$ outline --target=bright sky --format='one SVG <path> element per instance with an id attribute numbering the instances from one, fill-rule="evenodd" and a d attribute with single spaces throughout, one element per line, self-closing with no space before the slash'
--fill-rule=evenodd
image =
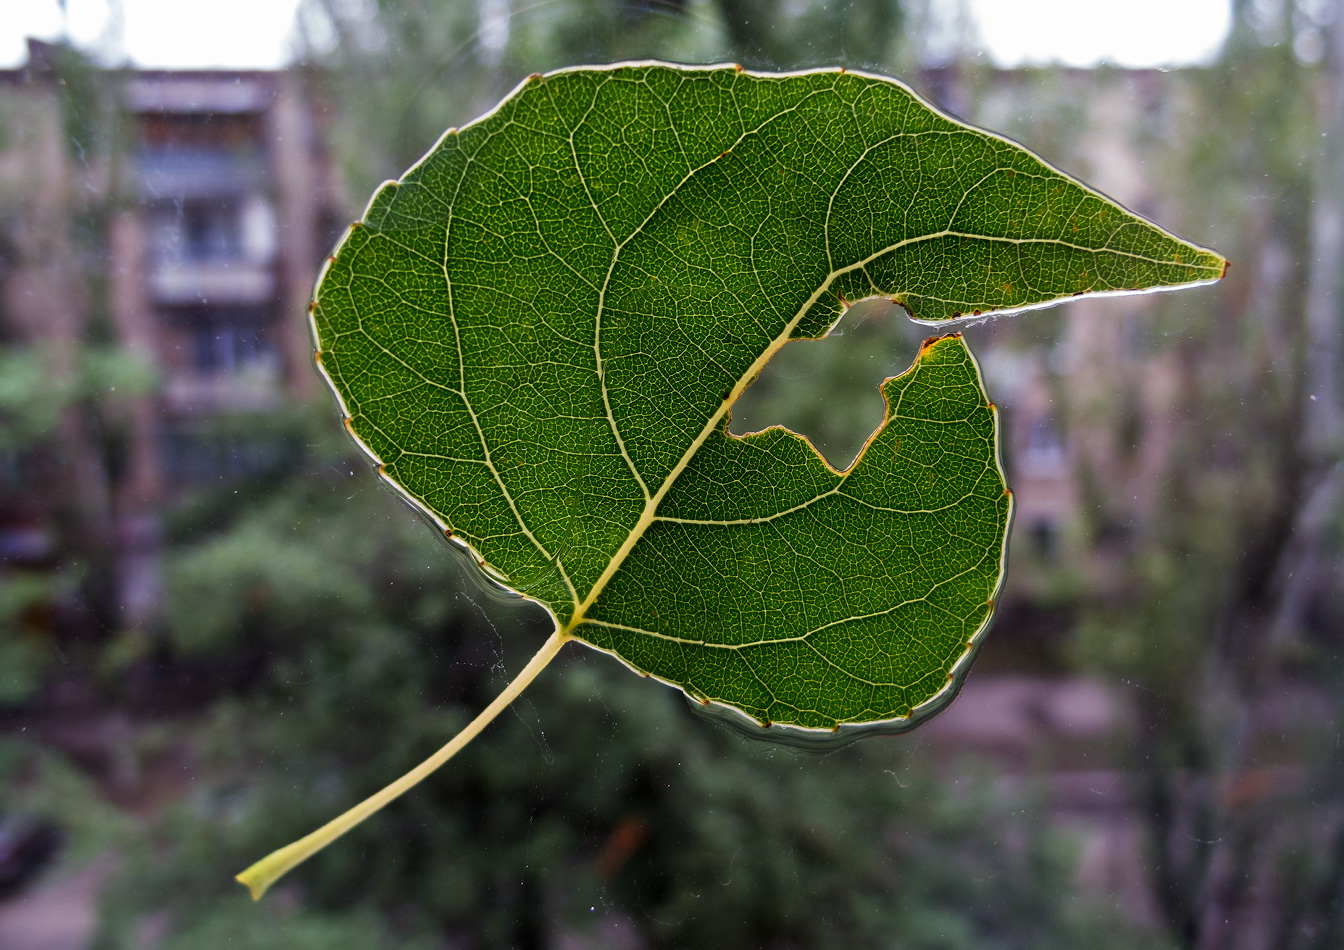
<path id="1" fill-rule="evenodd" d="M 1072 66 L 1091 66 L 1103 61 L 1123 67 L 1170 66 L 1209 62 L 1217 55 L 1232 25 L 1229 0 L 967 0 L 970 17 L 992 61 L 1001 66 L 1054 63 Z"/>
<path id="2" fill-rule="evenodd" d="M 935 0 L 946 21 L 968 20 L 993 63 L 1003 66 L 1050 62 L 1086 67 L 1103 61 L 1127 67 L 1170 66 L 1206 62 L 1216 55 L 1231 25 L 1230 0 Z M 164 68 L 268 68 L 283 65 L 289 57 L 298 0 L 67 0 L 68 32 L 75 44 L 114 62 L 127 58 L 137 66 Z M 18 66 L 26 60 L 25 36 L 54 40 L 62 35 L 62 18 L 57 0 L 0 0 L 0 67 Z"/>

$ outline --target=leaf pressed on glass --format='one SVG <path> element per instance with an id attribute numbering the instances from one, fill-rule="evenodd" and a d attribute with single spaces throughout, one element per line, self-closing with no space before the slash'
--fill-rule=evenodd
<path id="1" fill-rule="evenodd" d="M 571 638 L 613 654 L 632 667 L 772 728 L 840 734 L 907 728 L 950 700 L 990 621 L 1003 573 L 1011 500 L 997 456 L 997 417 L 959 333 L 927 340 L 909 371 L 883 384 L 888 415 L 848 471 L 834 471 L 804 438 L 779 427 L 739 438 L 728 433 L 729 408 L 776 351 L 791 340 L 823 337 L 853 301 L 880 294 L 931 325 L 1042 306 L 1078 295 L 1168 288 L 1217 280 L 1226 262 L 1123 210 L 1010 142 L 950 120 L 891 79 L 837 70 L 780 75 L 643 63 L 531 76 L 490 115 L 446 135 L 412 170 L 379 190 L 323 270 L 312 305 L 319 360 L 355 435 L 388 481 L 470 552 L 490 578 L 547 608 L 556 633 L 520 677 L 519 690 Z"/>

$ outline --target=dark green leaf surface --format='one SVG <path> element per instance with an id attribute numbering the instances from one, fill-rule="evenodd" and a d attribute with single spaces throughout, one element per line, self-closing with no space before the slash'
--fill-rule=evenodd
<path id="1" fill-rule="evenodd" d="M 948 120 L 890 79 L 833 71 L 766 77 L 727 67 L 703 69 L 635 64 L 531 77 L 492 114 L 447 136 L 401 180 L 382 187 L 327 266 L 314 299 L 319 358 L 359 440 L 381 464 L 381 473 L 470 550 L 497 581 L 547 606 L 562 632 L 613 653 L 632 666 L 762 722 L 816 729 L 908 725 L 949 699 L 991 617 L 1001 579 L 1011 501 L 997 460 L 996 418 L 960 336 L 927 342 L 909 372 L 884 384 L 889 416 L 848 473 L 834 472 L 803 438 L 778 428 L 741 439 L 727 433 L 728 408 L 782 344 L 825 335 L 851 300 L 883 294 L 926 322 L 1037 306 L 1076 294 L 1177 286 L 1218 279 L 1225 262 L 1133 216 L 1011 143 Z"/>

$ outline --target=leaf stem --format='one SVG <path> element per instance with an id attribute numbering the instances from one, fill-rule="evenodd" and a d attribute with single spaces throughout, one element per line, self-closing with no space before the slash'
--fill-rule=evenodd
<path id="1" fill-rule="evenodd" d="M 235 877 L 248 887 L 254 900 L 259 900 L 269 887 L 290 870 L 409 790 L 443 765 L 465 746 L 519 695 L 548 664 L 571 637 L 563 629 L 557 629 L 528 663 L 493 702 L 445 745 L 421 764 L 378 792 L 310 834 L 268 855 Z"/>

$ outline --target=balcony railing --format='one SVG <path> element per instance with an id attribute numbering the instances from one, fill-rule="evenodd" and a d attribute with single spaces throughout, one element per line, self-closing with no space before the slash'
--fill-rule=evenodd
<path id="1" fill-rule="evenodd" d="M 213 260 L 197 261 L 184 260 L 161 263 L 152 270 L 149 281 L 152 300 L 155 304 L 167 306 L 218 305 L 257 305 L 273 299 L 276 289 L 276 277 L 273 265 L 248 263 L 243 261 Z"/>

